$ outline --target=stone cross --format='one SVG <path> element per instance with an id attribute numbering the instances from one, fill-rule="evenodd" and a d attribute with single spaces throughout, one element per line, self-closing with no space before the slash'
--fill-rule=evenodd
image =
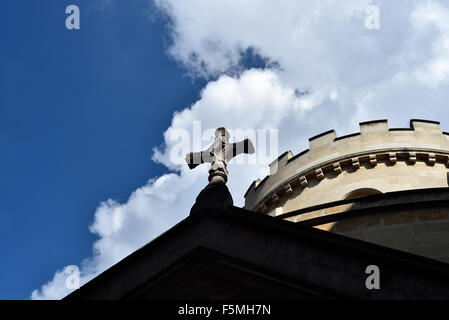
<path id="1" fill-rule="evenodd" d="M 223 183 L 227 183 L 227 164 L 231 159 L 240 154 L 245 153 L 252 154 L 255 150 L 251 140 L 247 139 L 236 143 L 229 143 L 229 133 L 225 128 L 221 127 L 216 130 L 215 135 L 215 139 L 212 145 L 204 151 L 198 152 L 192 152 L 186 155 L 186 161 L 190 169 L 192 169 L 203 163 L 212 163 L 209 172 L 209 184 Z"/>

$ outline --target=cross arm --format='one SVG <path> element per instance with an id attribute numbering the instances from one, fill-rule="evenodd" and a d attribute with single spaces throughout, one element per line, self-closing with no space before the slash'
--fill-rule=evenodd
<path id="1" fill-rule="evenodd" d="M 227 162 L 229 161 L 236 156 L 244 153 L 251 154 L 255 152 L 255 149 L 250 139 L 246 139 L 235 143 L 231 143 L 227 145 L 225 152 L 225 158 Z"/>
<path id="2" fill-rule="evenodd" d="M 185 159 L 190 169 L 194 169 L 195 168 L 199 165 L 205 163 L 211 163 L 213 162 L 213 158 L 209 151 L 205 150 L 207 151 L 195 152 L 191 152 L 187 154 Z"/>

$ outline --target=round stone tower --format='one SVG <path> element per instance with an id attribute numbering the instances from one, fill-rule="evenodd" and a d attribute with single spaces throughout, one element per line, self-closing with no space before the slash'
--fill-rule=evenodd
<path id="1" fill-rule="evenodd" d="M 253 182 L 245 195 L 245 208 L 344 235 L 449 262 L 449 209 L 448 169 L 449 165 L 449 133 L 442 132 L 438 122 L 423 120 L 410 120 L 410 128 L 389 129 L 387 119 L 360 123 L 360 132 L 338 138 L 334 130 L 327 131 L 309 139 L 309 149 L 294 156 L 290 151 L 283 154 L 270 165 L 270 175 L 264 179 Z"/>

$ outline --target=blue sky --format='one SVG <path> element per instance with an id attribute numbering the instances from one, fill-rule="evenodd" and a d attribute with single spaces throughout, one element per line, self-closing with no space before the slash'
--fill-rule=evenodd
<path id="1" fill-rule="evenodd" d="M 276 132 L 268 142 L 270 151 L 265 157 L 258 149 L 265 138 L 254 138 L 257 152 L 242 163 L 230 163 L 228 184 L 236 205 L 243 205 L 243 195 L 252 181 L 265 176 L 270 162 L 288 149 L 296 154 L 307 148 L 308 137 L 335 128 L 338 136 L 359 131 L 358 122 L 387 118 L 391 127 L 407 127 L 411 118 L 439 120 L 444 131 L 449 131 L 449 6 L 444 0 L 415 1 L 321 0 L 180 1 L 176 0 L 2 0 L 0 14 L 0 242 L 2 257 L 0 268 L 0 299 L 59 299 L 70 292 L 65 286 L 64 266 L 79 266 L 82 285 L 187 216 L 197 194 L 207 182 L 207 169 L 204 165 L 190 172 L 182 160 L 185 153 L 199 148 L 193 132 L 201 124 L 199 147 L 207 147 L 207 131 L 222 126 L 231 129 Z M 81 13 L 81 30 L 66 30 L 67 5 L 78 5 Z M 379 28 L 367 28 L 368 6 L 376 5 L 380 14 Z"/>
<path id="2" fill-rule="evenodd" d="M 2 253 L 0 279 L 0 299 L 27 299 L 33 290 L 51 278 L 55 270 L 69 264 L 76 264 L 91 253 L 94 236 L 87 230 L 98 203 L 110 197 L 119 200 L 126 200 L 130 193 L 149 178 L 167 172 L 164 166 L 151 161 L 151 148 L 162 143 L 162 133 L 169 125 L 173 111 L 195 101 L 202 81 L 189 79 L 175 61 L 166 56 L 163 41 L 163 20 L 150 21 L 143 13 L 149 2 L 136 0 L 116 3 L 114 7 L 103 9 L 96 7 L 92 1 L 8 0 L 2 2 L 0 14 L 0 26 L 2 37 L 0 53 L 0 196 L 0 249 Z M 65 27 L 65 6 L 77 2 L 81 11 L 81 29 L 68 31 Z"/>

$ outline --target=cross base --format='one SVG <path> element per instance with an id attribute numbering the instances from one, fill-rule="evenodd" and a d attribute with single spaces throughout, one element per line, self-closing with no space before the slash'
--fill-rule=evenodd
<path id="1" fill-rule="evenodd" d="M 199 194 L 196 199 L 196 201 L 192 208 L 191 207 L 190 215 L 194 215 L 194 214 L 206 209 L 219 210 L 225 210 L 233 205 L 233 200 L 228 188 L 225 183 L 221 182 L 208 184 Z"/>
<path id="2" fill-rule="evenodd" d="M 226 162 L 222 160 L 217 160 L 212 163 L 210 170 L 209 168 L 209 174 L 208 181 L 209 179 L 209 184 L 222 183 L 226 183 L 228 174 Z"/>

